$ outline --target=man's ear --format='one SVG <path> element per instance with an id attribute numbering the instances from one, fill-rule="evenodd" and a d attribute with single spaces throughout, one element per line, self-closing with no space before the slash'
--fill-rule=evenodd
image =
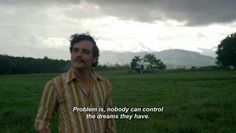
<path id="1" fill-rule="evenodd" d="M 95 57 L 93 59 L 93 63 L 96 63 L 98 59 L 99 58 Z"/>

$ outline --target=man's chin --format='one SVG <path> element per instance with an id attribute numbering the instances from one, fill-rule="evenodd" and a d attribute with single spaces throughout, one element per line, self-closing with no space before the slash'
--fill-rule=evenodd
<path id="1" fill-rule="evenodd" d="M 72 66 L 76 69 L 84 69 L 85 68 L 84 64 L 75 64 Z"/>

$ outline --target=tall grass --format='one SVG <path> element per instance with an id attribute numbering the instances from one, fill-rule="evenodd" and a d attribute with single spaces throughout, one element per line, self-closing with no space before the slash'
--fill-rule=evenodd
<path id="1" fill-rule="evenodd" d="M 149 119 L 117 120 L 117 131 L 120 133 L 155 133 L 159 132 L 168 133 L 203 133 L 207 132 L 220 133 L 231 133 L 236 132 L 236 71 L 216 70 L 218 71 L 202 71 L 170 72 L 163 72 L 152 74 L 128 74 L 124 71 L 104 71 L 99 73 L 105 76 L 111 81 L 113 88 L 113 102 L 114 106 L 121 107 L 164 107 L 164 112 L 154 112 L 150 113 L 140 112 L 136 114 L 145 114 L 149 115 Z M 34 127 L 33 129 L 34 120 L 37 109 L 45 83 L 58 74 L 30 74 L 26 75 L 8 75 L 0 76 L 0 133 L 35 132 Z M 57 133 L 57 120 L 53 119 L 53 132 Z M 133 114 L 131 111 L 127 114 Z"/>

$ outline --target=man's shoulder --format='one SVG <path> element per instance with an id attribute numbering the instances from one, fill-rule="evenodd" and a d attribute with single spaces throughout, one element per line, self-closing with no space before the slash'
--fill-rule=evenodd
<path id="1" fill-rule="evenodd" d="M 103 76 L 100 74 L 96 72 L 93 73 L 96 78 L 96 79 L 98 82 L 99 83 L 103 84 L 104 88 L 109 90 L 109 92 L 111 88 L 111 84 L 109 80 L 104 76 Z"/>
<path id="2" fill-rule="evenodd" d="M 50 79 L 46 84 L 45 88 L 48 89 L 52 89 L 58 91 L 56 92 L 60 92 L 62 88 L 64 88 L 66 84 L 65 78 L 64 78 L 66 74 L 67 73 L 63 73 L 59 74 L 56 76 Z"/>
<path id="3" fill-rule="evenodd" d="M 64 81 L 66 77 L 65 77 L 67 72 L 65 72 L 60 74 L 59 74 L 54 77 L 47 82 L 51 82 L 56 83 L 64 82 Z"/>
<path id="4" fill-rule="evenodd" d="M 58 82 L 56 83 L 60 82 L 61 84 L 61 82 L 65 83 L 73 79 L 73 77 L 71 73 L 69 72 L 71 71 L 67 71 L 67 72 L 62 73 L 54 77 L 50 80 L 48 81 L 53 82 Z M 97 72 L 94 71 L 92 72 L 94 77 L 95 77 L 97 81 L 107 82 L 110 83 L 110 82 L 107 77 L 104 76 Z"/>
<path id="5" fill-rule="evenodd" d="M 93 72 L 94 75 L 97 80 L 102 81 L 107 81 L 105 82 L 109 81 L 108 82 L 110 81 L 104 76 L 97 72 Z"/>

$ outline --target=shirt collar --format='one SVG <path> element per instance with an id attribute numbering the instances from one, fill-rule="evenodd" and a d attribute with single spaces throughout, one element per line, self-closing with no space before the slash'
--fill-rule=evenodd
<path id="1" fill-rule="evenodd" d="M 74 73 L 72 68 L 71 68 L 65 73 L 66 75 L 65 74 L 66 82 L 67 84 L 73 80 L 77 79 L 76 78 L 76 77 L 75 73 Z M 103 77 L 98 74 L 93 70 L 91 72 L 91 76 L 92 78 L 97 80 L 100 81 L 105 80 Z"/>

